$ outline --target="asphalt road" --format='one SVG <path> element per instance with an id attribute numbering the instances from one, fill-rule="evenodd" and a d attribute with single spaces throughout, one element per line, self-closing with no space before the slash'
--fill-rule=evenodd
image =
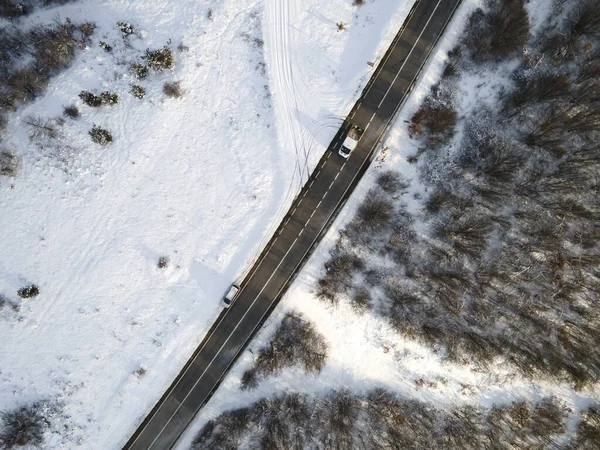
<path id="1" fill-rule="evenodd" d="M 346 121 L 261 256 L 243 283 L 237 300 L 219 319 L 177 378 L 125 446 L 125 450 L 164 450 L 172 448 L 201 407 L 206 403 L 226 373 L 304 263 L 371 162 L 380 139 L 411 89 L 430 53 L 461 0 L 418 0 Z M 336 153 L 351 122 L 365 129 L 358 146 L 346 161 Z"/>

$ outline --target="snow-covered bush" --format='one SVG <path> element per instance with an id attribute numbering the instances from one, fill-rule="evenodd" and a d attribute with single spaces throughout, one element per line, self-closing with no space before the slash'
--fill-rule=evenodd
<path id="1" fill-rule="evenodd" d="M 19 289 L 17 293 L 20 298 L 31 298 L 36 296 L 39 295 L 39 287 L 34 284 L 32 284 L 25 287 Z"/>
<path id="2" fill-rule="evenodd" d="M 131 92 L 134 97 L 139 98 L 139 99 L 144 98 L 145 94 L 145 89 L 143 86 L 139 85 L 132 85 Z"/>
<path id="3" fill-rule="evenodd" d="M 168 267 L 168 264 L 169 260 L 167 256 L 160 256 L 157 263 L 157 267 L 160 269 L 164 269 Z"/>
<path id="4" fill-rule="evenodd" d="M 102 99 L 101 97 L 96 95 L 89 91 L 85 90 L 79 94 L 79 96 L 83 102 L 85 104 L 92 107 L 98 107 L 102 105 Z"/>
<path id="5" fill-rule="evenodd" d="M 118 21 L 116 25 L 117 25 L 117 27 L 121 32 L 124 38 L 130 35 L 135 33 L 135 29 L 134 28 L 129 22 L 123 21 Z"/>
<path id="6" fill-rule="evenodd" d="M 141 80 L 146 78 L 148 75 L 149 70 L 147 65 L 139 63 L 133 63 L 131 67 L 131 71 L 136 78 Z"/>
<path id="7" fill-rule="evenodd" d="M 392 170 L 381 172 L 376 181 L 382 190 L 389 194 L 395 194 L 408 188 L 410 184 L 400 173 Z"/>
<path id="8" fill-rule="evenodd" d="M 155 71 L 162 71 L 169 70 L 173 68 L 175 63 L 174 58 L 172 51 L 168 46 L 165 46 L 160 49 L 154 50 L 147 49 L 145 52 L 144 58 L 148 67 Z"/>
<path id="9" fill-rule="evenodd" d="M 183 90 L 181 89 L 180 82 L 166 82 L 163 86 L 163 92 L 167 97 L 174 98 L 180 98 L 183 94 Z"/>
<path id="10" fill-rule="evenodd" d="M 102 104 L 112 106 L 118 104 L 119 97 L 118 96 L 115 92 L 106 91 L 102 91 L 100 95 L 101 100 Z"/>
<path id="11" fill-rule="evenodd" d="M 94 124 L 92 129 L 88 132 L 91 137 L 92 141 L 98 144 L 103 146 L 107 145 L 112 142 L 113 138 L 111 134 L 108 130 L 102 128 Z"/>
<path id="12" fill-rule="evenodd" d="M 99 41 L 99 46 L 105 50 L 107 52 L 111 52 L 113 48 L 112 47 L 111 45 L 103 41 Z"/>

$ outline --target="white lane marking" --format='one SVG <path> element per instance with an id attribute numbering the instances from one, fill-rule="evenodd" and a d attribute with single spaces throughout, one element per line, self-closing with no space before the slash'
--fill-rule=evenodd
<path id="1" fill-rule="evenodd" d="M 335 181 L 337 179 L 341 172 L 338 172 L 335 177 L 334 180 Z"/>
<path id="2" fill-rule="evenodd" d="M 428 19 L 425 25 L 422 29 L 420 33 L 412 47 L 410 51 L 404 60 L 400 68 L 394 78 L 392 82 L 389 86 L 386 92 L 378 106 L 378 110 L 379 109 L 392 88 L 396 81 L 400 73 L 404 67 L 407 61 L 410 57 L 421 37 L 428 25 L 439 6 L 442 0 L 438 0 L 438 1 L 432 13 Z"/>
<path id="3" fill-rule="evenodd" d="M 396 47 L 401 40 L 404 32 L 408 27 L 408 23 L 411 20 L 414 13 L 420 4 L 420 0 L 417 0 L 404 22 L 400 31 L 400 34 L 397 39 L 393 46 L 392 50 L 388 52 L 383 64 L 379 64 L 373 77 L 371 77 L 369 81 L 367 86 L 367 90 L 361 96 L 361 98 L 365 98 L 368 94 L 373 85 L 377 79 L 380 75 L 383 68 L 393 53 Z"/>
<path id="4" fill-rule="evenodd" d="M 365 127 L 364 132 L 366 132 L 370 125 L 376 115 L 376 112 L 374 112 L 369 121 Z"/>

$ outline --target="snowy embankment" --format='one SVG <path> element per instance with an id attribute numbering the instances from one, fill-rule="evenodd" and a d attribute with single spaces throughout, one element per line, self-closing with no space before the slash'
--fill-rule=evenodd
<path id="1" fill-rule="evenodd" d="M 49 23 L 57 16 L 79 22 L 93 19 L 97 26 L 91 45 L 75 59 L 73 66 L 52 80 L 46 94 L 12 114 L 3 143 L 24 159 L 18 178 L 0 182 L 2 249 L 0 260 L 0 293 L 19 306 L 17 311 L 1 309 L 0 330 L 3 346 L 0 356 L 0 411 L 46 398 L 61 401 L 68 429 L 47 436 L 44 448 L 107 449 L 121 446 L 171 382 L 220 311 L 219 300 L 227 286 L 244 273 L 295 195 L 373 70 L 367 63 L 381 56 L 413 2 L 385 0 L 355 8 L 349 0 L 295 2 L 215 0 L 201 3 L 188 1 L 159 3 L 87 0 L 37 12 L 24 19 L 22 24 Z M 174 71 L 151 74 L 145 82 L 146 97 L 138 100 L 129 93 L 136 82 L 129 69 L 146 48 L 156 49 L 166 45 L 173 49 L 176 59 Z M 65 106 L 75 103 L 82 115 L 62 125 L 59 143 L 46 151 L 31 143 L 23 120 L 32 115 L 50 118 L 60 116 Z M 117 92 L 120 98 L 118 105 L 89 108 L 77 97 L 82 90 Z M 92 144 L 87 133 L 94 123 L 111 131 L 114 141 L 105 148 Z M 162 83 L 180 80 L 184 95 L 179 100 L 163 96 Z M 19 300 L 16 291 L 31 282 L 40 287 L 38 297 Z M 125 40 L 115 25 L 119 20 L 129 21 L 138 32 Z M 160 256 L 167 256 L 168 268 L 156 267 Z M 100 39 L 114 47 L 111 53 L 98 46 Z M 336 23 L 343 23 L 346 29 L 339 32 Z"/>
<path id="2" fill-rule="evenodd" d="M 369 313 L 360 314 L 345 301 L 334 307 L 318 299 L 315 294 L 318 279 L 324 275 L 323 264 L 330 259 L 329 251 L 334 247 L 343 229 L 347 226 L 368 191 L 374 186 L 377 176 L 384 170 L 397 170 L 412 181 L 410 192 L 403 197 L 410 212 L 419 209 L 425 194 L 415 165 L 406 160 L 418 152 L 418 143 L 409 138 L 407 124 L 432 86 L 440 78 L 448 53 L 456 44 L 469 14 L 483 2 L 475 0 L 465 0 L 424 70 L 420 81 L 413 91 L 381 145 L 379 157 L 362 180 L 320 245 L 288 291 L 278 307 L 186 434 L 178 448 L 186 449 L 205 424 L 227 410 L 245 407 L 265 397 L 270 398 L 275 394 L 294 392 L 321 395 L 333 389 L 348 389 L 353 393 L 363 394 L 380 386 L 403 398 L 426 402 L 436 408 L 446 409 L 466 404 L 488 408 L 496 404 L 507 404 L 514 401 L 536 401 L 554 396 L 565 402 L 570 411 L 581 411 L 598 395 L 596 388 L 577 391 L 571 385 L 548 380 L 533 380 L 525 378 L 509 365 L 496 365 L 492 370 L 482 371 L 465 360 L 464 364 L 451 363 L 430 347 L 401 337 L 386 319 Z M 277 374 L 262 379 L 256 389 L 240 390 L 242 374 L 255 363 L 259 349 L 269 344 L 277 327 L 286 313 L 291 311 L 302 314 L 328 342 L 329 350 L 325 366 L 319 374 L 306 373 L 300 368 L 285 368 Z M 506 73 L 499 72 L 480 89 L 481 80 L 466 78 L 461 85 L 459 115 L 467 113 L 476 101 L 487 101 L 493 96 L 488 87 L 500 85 Z M 532 31 L 539 27 L 548 12 L 548 1 L 531 1 L 527 7 L 530 15 Z M 576 415 L 567 420 L 568 429 L 573 431 Z M 260 430 L 252 430 L 250 434 L 260 436 Z"/>

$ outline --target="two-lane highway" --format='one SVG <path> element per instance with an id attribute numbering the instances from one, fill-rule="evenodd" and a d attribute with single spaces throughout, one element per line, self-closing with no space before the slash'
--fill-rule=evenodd
<path id="1" fill-rule="evenodd" d="M 316 246 L 325 231 L 368 167 L 375 153 L 376 147 L 398 109 L 410 91 L 423 66 L 461 0 L 418 0 L 348 118 L 298 197 L 284 220 L 243 283 L 237 300 L 220 318 L 183 370 L 125 446 L 125 450 L 166 450 L 172 447 L 201 407 L 206 403 L 224 376 Z M 346 161 L 336 153 L 346 132 L 352 122 L 365 129 L 358 146 Z"/>

